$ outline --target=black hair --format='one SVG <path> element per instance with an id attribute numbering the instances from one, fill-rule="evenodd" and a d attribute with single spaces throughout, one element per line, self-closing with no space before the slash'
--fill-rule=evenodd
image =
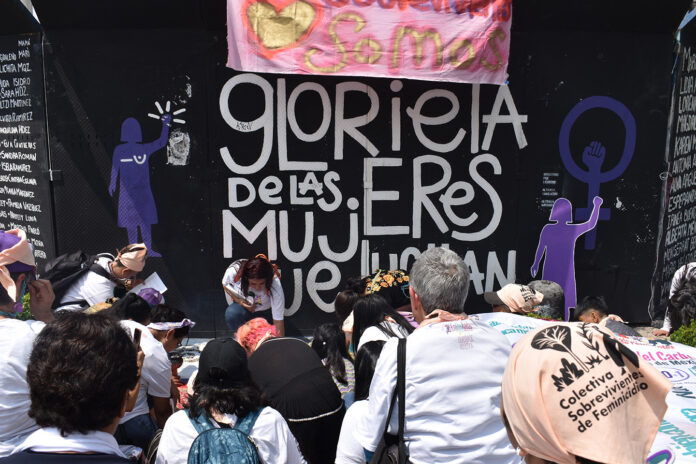
<path id="1" fill-rule="evenodd" d="M 574 316 L 576 320 L 579 320 L 579 317 L 591 310 L 595 310 L 603 316 L 607 316 L 609 312 L 608 306 L 603 296 L 591 296 L 585 296 L 582 300 L 576 307 L 574 311 Z"/>
<path id="2" fill-rule="evenodd" d="M 338 293 L 334 302 L 334 306 L 335 312 L 339 325 L 343 324 L 353 310 L 354 305 L 364 292 L 367 278 L 353 277 L 347 278 L 347 280 L 343 291 Z"/>
<path id="3" fill-rule="evenodd" d="M 371 341 L 364 344 L 358 351 L 356 355 L 355 366 L 355 401 L 368 399 L 370 386 L 374 373 L 377 361 L 386 342 L 380 340 L 378 341 Z"/>
<path id="4" fill-rule="evenodd" d="M 668 301 L 668 311 L 670 318 L 672 329 L 675 330 L 684 325 L 689 325 L 692 319 L 696 318 L 696 278 L 692 278 L 682 283 L 681 287 L 675 293 Z"/>
<path id="5" fill-rule="evenodd" d="M 4 286 L 0 285 L 0 306 L 13 305 L 15 302 L 9 295 L 7 291 Z M 11 279 L 15 282 L 24 272 L 11 272 L 10 275 Z"/>
<path id="6" fill-rule="evenodd" d="M 126 331 L 115 321 L 107 315 L 65 311 L 58 314 L 55 320 L 46 325 L 36 338 L 27 371 L 31 402 L 29 414 L 40 427 L 57 427 L 63 436 L 75 432 L 84 434 L 109 426 L 120 414 L 126 392 L 137 384 L 136 349 Z"/>
<path id="7" fill-rule="evenodd" d="M 340 384 L 347 385 L 348 381 L 345 368 L 344 359 L 352 362 L 348 353 L 346 346 L 345 334 L 337 324 L 333 323 L 325 323 L 314 329 L 311 346 L 318 355 L 320 359 L 327 359 L 326 365 L 333 377 L 337 379 Z"/>
<path id="8" fill-rule="evenodd" d="M 198 382 L 198 377 L 194 382 L 194 392 L 190 402 L 189 417 L 196 418 L 203 414 L 212 419 L 212 410 L 224 414 L 234 414 L 241 418 L 260 407 L 265 405 L 260 389 L 250 380 L 247 385 L 237 388 L 223 388 Z"/>
<path id="9" fill-rule="evenodd" d="M 357 350 L 361 336 L 366 329 L 372 326 L 376 326 L 389 337 L 400 336 L 390 326 L 381 324 L 388 316 L 392 319 L 408 333 L 412 333 L 414 329 L 409 322 L 390 305 L 384 298 L 377 294 L 370 294 L 362 297 L 355 302 L 354 309 L 354 321 L 352 341 L 352 345 L 354 352 Z"/>
<path id="10" fill-rule="evenodd" d="M 163 303 L 157 305 L 152 309 L 150 321 L 154 323 L 159 322 L 181 322 L 186 318 L 186 314 L 182 311 L 172 306 Z M 179 338 L 187 336 L 189 333 L 190 327 L 181 327 L 174 330 L 174 337 Z"/>
<path id="11" fill-rule="evenodd" d="M 148 302 L 136 294 L 134 293 L 127 293 L 124 297 L 120 299 L 109 308 L 104 310 L 108 314 L 120 320 L 132 320 L 141 324 L 145 324 L 151 317 L 151 308 Z"/>

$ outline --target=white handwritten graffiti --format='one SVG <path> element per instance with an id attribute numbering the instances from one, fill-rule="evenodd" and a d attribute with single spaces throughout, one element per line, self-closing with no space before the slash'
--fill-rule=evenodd
<path id="1" fill-rule="evenodd" d="M 464 115 L 458 96 L 452 91 L 438 88 L 424 91 L 405 109 L 400 95 L 403 85 L 399 80 L 391 82 L 391 107 L 384 109 L 391 127 L 381 135 L 389 138 L 392 156 L 384 156 L 375 140 L 366 136 L 368 126 L 380 116 L 380 100 L 375 89 L 364 83 L 355 81 L 335 83 L 333 105 L 327 88 L 315 82 L 302 82 L 288 93 L 285 78 L 278 78 L 274 86 L 266 79 L 256 74 L 240 74 L 228 79 L 220 93 L 219 104 L 222 118 L 231 129 L 242 134 L 260 133 L 246 136 L 260 144 L 257 148 L 224 146 L 219 149 L 222 161 L 233 175 L 228 178 L 227 209 L 222 210 L 223 254 L 226 259 L 234 256 L 234 244 L 254 243 L 265 235 L 265 250 L 272 261 L 281 258 L 304 266 L 292 269 L 295 293 L 286 315 L 295 313 L 302 304 L 302 280 L 306 271 L 305 287 L 312 302 L 323 311 L 333 312 L 333 304 L 320 296 L 319 292 L 336 289 L 342 281 L 342 272 L 336 264 L 359 259 L 363 275 L 380 266 L 405 269 L 421 254 L 418 248 L 409 245 L 400 250 L 380 250 L 388 259 L 380 259 L 380 253 L 370 253 L 371 237 L 401 236 L 405 239 L 421 239 L 433 234 L 424 232 L 424 224 L 431 229 L 433 223 L 443 240 L 467 243 L 485 240 L 498 229 L 503 213 L 503 203 L 491 180 L 504 172 L 498 156 L 490 151 L 494 133 L 501 124 L 511 128 L 517 145 L 520 149 L 527 145 L 523 127 L 528 115 L 519 114 L 508 86 L 499 86 L 489 114 L 480 114 L 480 85 L 471 85 L 471 104 L 468 114 Z M 484 273 L 473 251 L 465 253 L 465 260 L 471 269 L 474 288 L 477 293 L 492 290 L 496 279 L 502 284 L 515 280 L 516 251 L 487 252 Z M 342 185 L 342 174 L 329 168 L 348 156 L 345 146 L 349 139 L 365 151 L 359 158 L 350 152 L 351 163 L 362 163 L 362 197 L 348 195 Z M 254 86 L 263 96 L 256 106 L 264 111 L 252 121 L 240 121 L 233 114 L 233 92 L 241 84 Z M 333 145 L 329 153 L 316 153 L 315 158 L 289 159 L 288 137 L 308 143 L 329 139 Z M 321 115 L 319 126 L 309 130 L 298 122 L 300 101 L 310 94 L 315 104 L 311 110 Z M 325 213 L 331 213 L 342 229 L 331 236 L 315 233 L 315 221 Z M 388 204 L 409 214 L 390 224 L 375 211 L 375 204 Z M 402 150 L 404 134 L 412 133 L 427 155 L 411 156 Z M 366 98 L 367 111 L 360 115 L 346 114 L 346 99 Z M 403 191 L 385 188 L 385 179 L 404 178 Z M 278 169 L 268 167 L 274 143 L 277 150 Z M 324 259 L 312 264 L 306 261 L 317 249 Z M 433 136 L 432 127 L 446 127 L 450 134 Z M 269 173 L 259 182 L 251 182 L 248 177 L 264 171 Z M 290 218 L 304 219 L 304 227 L 289 227 Z M 486 210 L 464 210 L 475 201 L 486 206 Z M 470 119 L 466 129 L 457 123 L 463 115 Z M 456 169 L 465 157 L 469 169 Z M 404 201 L 406 188 L 412 191 L 412 199 Z M 301 235 L 302 241 L 290 240 L 290 233 Z M 506 271 L 501 264 L 498 253 L 503 253 Z M 432 116 L 434 106 L 441 113 Z M 469 136 L 468 148 L 462 147 Z M 328 134 L 333 123 L 333 134 Z"/>

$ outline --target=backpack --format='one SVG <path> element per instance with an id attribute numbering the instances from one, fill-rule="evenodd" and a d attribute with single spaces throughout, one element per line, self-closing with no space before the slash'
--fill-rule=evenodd
<path id="1" fill-rule="evenodd" d="M 101 257 L 115 258 L 109 254 L 88 255 L 79 249 L 78 251 L 61 255 L 46 263 L 40 277 L 50 281 L 55 295 L 54 308 L 68 304 L 78 304 L 82 305 L 86 304 L 86 300 L 82 300 L 60 303 L 68 289 L 82 276 L 90 271 L 94 272 L 108 279 L 110 275 L 103 267 L 96 263 L 97 259 Z"/>
<path id="2" fill-rule="evenodd" d="M 215 428 L 205 414 L 201 414 L 198 418 L 189 418 L 194 427 L 199 434 L 193 442 L 188 455 L 187 464 L 256 464 L 260 462 L 257 449 L 249 434 L 261 411 L 261 407 L 238 420 L 234 428 Z"/>

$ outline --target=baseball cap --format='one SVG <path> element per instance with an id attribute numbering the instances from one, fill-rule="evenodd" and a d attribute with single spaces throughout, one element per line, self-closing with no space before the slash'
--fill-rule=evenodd
<path id="1" fill-rule="evenodd" d="M 544 297 L 542 294 L 533 290 L 528 285 L 512 284 L 508 284 L 496 292 L 485 292 L 484 297 L 485 301 L 490 304 L 495 306 L 500 305 L 506 305 L 512 312 L 519 313 L 527 313 L 532 311 L 534 307 L 541 303 Z"/>
<path id="2" fill-rule="evenodd" d="M 225 338 L 223 339 L 215 339 L 207 343 L 199 359 L 199 368 L 196 380 L 196 388 L 201 385 L 208 385 L 223 388 L 229 388 L 242 387 L 249 384 L 247 358 L 247 354 L 240 344 L 232 338 Z"/>

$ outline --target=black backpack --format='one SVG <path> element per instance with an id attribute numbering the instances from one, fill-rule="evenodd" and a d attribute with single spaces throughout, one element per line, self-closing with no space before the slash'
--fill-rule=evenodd
<path id="1" fill-rule="evenodd" d="M 68 302 L 61 304 L 61 301 L 69 288 L 82 276 L 90 271 L 94 272 L 106 278 L 110 278 L 109 274 L 103 267 L 96 263 L 97 259 L 101 257 L 115 258 L 109 254 L 88 255 L 79 249 L 78 251 L 61 255 L 46 263 L 43 271 L 40 275 L 41 278 L 50 281 L 55 295 L 54 308 L 70 304 L 79 304 L 82 306 L 86 304 L 86 300 L 80 300 Z"/>

